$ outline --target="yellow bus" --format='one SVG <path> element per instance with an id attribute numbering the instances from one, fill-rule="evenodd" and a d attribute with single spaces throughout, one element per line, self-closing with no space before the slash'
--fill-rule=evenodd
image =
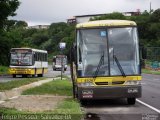
<path id="1" fill-rule="evenodd" d="M 30 48 L 12 48 L 10 51 L 10 66 L 9 73 L 14 77 L 16 77 L 16 75 L 22 75 L 22 77 L 27 77 L 29 75 L 35 76 L 36 74 L 38 77 L 42 77 L 44 73 L 46 73 L 48 69 L 47 51 L 43 50 L 34 49 Z"/>
<path id="2" fill-rule="evenodd" d="M 71 73 L 73 85 L 73 91 L 74 97 L 81 101 L 93 99 L 105 99 L 122 98 L 126 98 L 128 103 L 132 105 L 135 104 L 137 98 L 141 97 L 141 72 L 139 54 L 139 44 L 137 32 L 137 26 L 134 21 L 122 20 L 102 20 L 98 21 L 93 21 L 82 23 L 76 25 L 76 40 L 72 48 L 71 53 Z"/>

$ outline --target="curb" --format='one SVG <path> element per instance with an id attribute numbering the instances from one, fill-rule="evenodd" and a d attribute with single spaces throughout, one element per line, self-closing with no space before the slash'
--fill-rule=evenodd
<path id="1" fill-rule="evenodd" d="M 12 76 L 9 74 L 0 74 L 0 76 Z"/>
<path id="2" fill-rule="evenodd" d="M 3 91 L 5 92 L 0 92 L 0 101 L 2 101 L 12 98 L 16 96 L 20 96 L 23 91 L 28 89 L 31 88 L 39 86 L 45 83 L 49 82 L 53 80 L 53 78 L 48 78 L 47 80 L 43 80 L 36 82 L 31 83 L 27 85 L 21 86 L 17 88 L 12 88 L 14 89 Z"/>

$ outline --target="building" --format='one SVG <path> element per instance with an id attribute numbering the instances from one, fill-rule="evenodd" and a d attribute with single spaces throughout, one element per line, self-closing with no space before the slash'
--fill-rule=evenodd
<path id="1" fill-rule="evenodd" d="M 84 22 L 88 22 L 91 18 L 103 16 L 101 15 L 108 15 L 106 14 L 92 14 L 90 15 L 85 15 L 75 16 L 69 19 L 67 19 L 67 23 L 70 24 L 76 24 Z M 125 16 L 137 16 L 141 14 L 140 10 L 138 8 L 136 12 L 123 12 L 122 14 Z"/>
<path id="2" fill-rule="evenodd" d="M 75 16 L 69 19 L 67 19 L 67 23 L 70 24 L 76 24 L 89 21 L 91 18 L 98 17 L 106 14 L 92 14 L 90 15 L 85 15 Z"/>
<path id="3" fill-rule="evenodd" d="M 34 26 L 29 26 L 25 29 L 48 29 L 50 25 L 36 25 Z"/>

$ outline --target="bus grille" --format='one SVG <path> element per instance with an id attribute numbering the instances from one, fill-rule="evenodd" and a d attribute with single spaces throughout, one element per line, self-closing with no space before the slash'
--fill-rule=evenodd
<path id="1" fill-rule="evenodd" d="M 111 82 L 110 85 L 119 85 L 124 84 L 125 81 L 113 81 L 115 82 Z M 95 82 L 96 85 L 109 85 L 109 83 L 107 82 Z"/>

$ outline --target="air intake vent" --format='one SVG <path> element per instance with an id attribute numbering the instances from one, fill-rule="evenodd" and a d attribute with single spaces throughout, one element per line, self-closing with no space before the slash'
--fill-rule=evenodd
<path id="1" fill-rule="evenodd" d="M 116 81 L 112 82 L 112 85 L 121 84 L 122 84 L 126 81 Z"/>
<path id="2" fill-rule="evenodd" d="M 95 82 L 96 85 L 108 85 L 108 82 Z"/>

